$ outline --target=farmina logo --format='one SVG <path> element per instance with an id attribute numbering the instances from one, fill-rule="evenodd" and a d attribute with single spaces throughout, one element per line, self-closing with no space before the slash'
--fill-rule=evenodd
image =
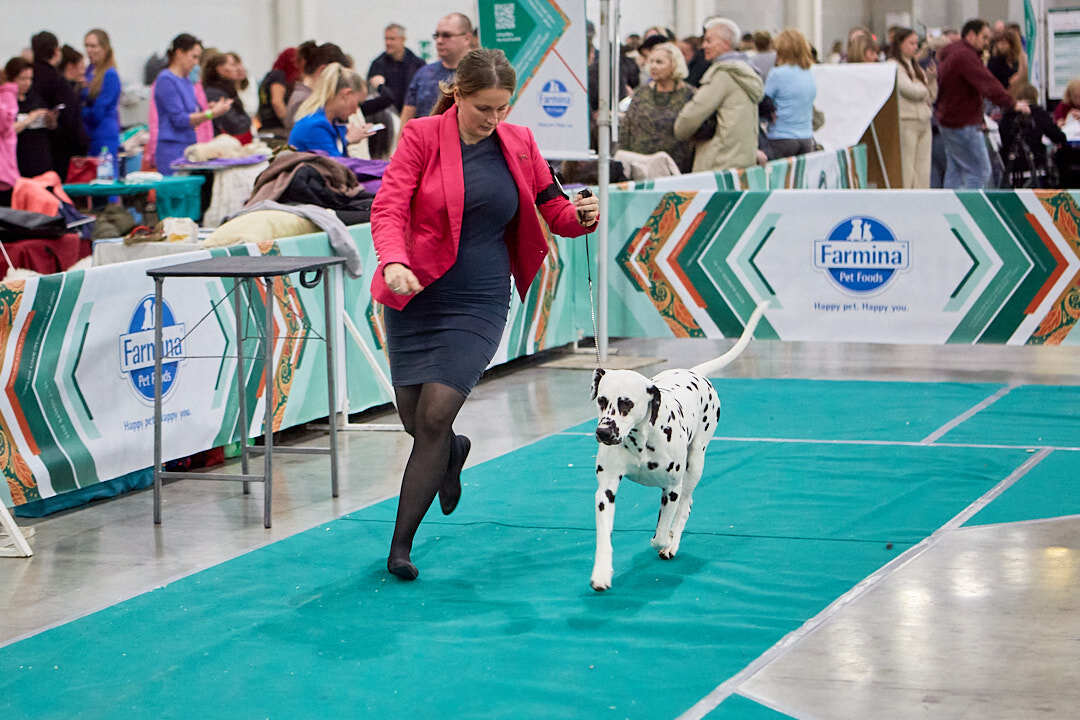
<path id="1" fill-rule="evenodd" d="M 553 118 L 558 118 L 563 116 L 572 104 L 573 98 L 567 89 L 566 85 L 557 79 L 552 79 L 543 85 L 538 95 L 539 104 L 546 114 Z"/>
<path id="2" fill-rule="evenodd" d="M 154 295 L 149 295 L 140 300 L 131 317 L 128 332 L 119 337 L 119 356 L 121 373 L 128 376 L 137 395 L 142 400 L 152 402 L 154 398 Z M 162 379 L 162 398 L 166 397 L 175 385 L 181 360 L 172 358 L 182 358 L 185 326 L 175 321 L 174 315 L 168 303 L 162 301 L 162 338 L 163 352 Z"/>
<path id="3" fill-rule="evenodd" d="M 845 219 L 833 228 L 826 240 L 814 240 L 814 268 L 825 270 L 834 283 L 843 291 L 856 295 L 870 295 L 886 287 L 895 277 L 899 271 L 907 270 L 910 265 L 909 242 L 897 240 L 892 231 L 881 221 L 868 216 L 858 216 Z"/>

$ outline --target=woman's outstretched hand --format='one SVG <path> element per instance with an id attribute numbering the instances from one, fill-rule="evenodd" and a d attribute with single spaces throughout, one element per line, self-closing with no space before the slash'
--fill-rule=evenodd
<path id="1" fill-rule="evenodd" d="M 421 291 L 423 287 L 410 269 L 401 263 L 390 263 L 383 270 L 383 276 L 390 290 L 396 294 L 401 295 L 408 295 L 415 294 Z"/>

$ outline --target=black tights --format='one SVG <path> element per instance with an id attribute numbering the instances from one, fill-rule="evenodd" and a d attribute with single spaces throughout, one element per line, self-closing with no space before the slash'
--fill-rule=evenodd
<path id="1" fill-rule="evenodd" d="M 431 505 L 442 483 L 449 461 L 453 423 L 466 398 L 457 390 L 439 383 L 426 383 L 421 385 L 394 387 L 398 412 L 406 432 L 414 438 L 413 447 L 404 472 L 390 554 L 391 561 L 409 560 L 413 539 L 421 521 Z"/>

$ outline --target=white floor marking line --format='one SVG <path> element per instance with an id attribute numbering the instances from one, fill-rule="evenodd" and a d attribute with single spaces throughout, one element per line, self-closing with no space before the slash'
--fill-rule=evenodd
<path id="1" fill-rule="evenodd" d="M 953 429 L 988 407 L 995 403 L 1014 389 L 1020 385 L 1015 383 L 1006 386 L 939 428 L 922 440 L 922 444 L 928 445 L 934 443 L 940 438 Z"/>
<path id="2" fill-rule="evenodd" d="M 867 440 L 840 439 L 785 438 L 761 437 L 715 436 L 710 442 L 785 443 L 800 444 L 849 445 L 880 446 L 937 447 L 981 449 L 1039 450 L 1046 449 L 1057 451 L 1075 452 L 1080 451 L 1080 446 L 1057 446 L 1036 444 L 1032 445 L 967 443 L 934 443 L 930 445 L 923 441 Z M 592 436 L 592 433 L 564 432 L 557 434 L 564 436 Z"/>
<path id="3" fill-rule="evenodd" d="M 800 627 L 785 636 L 735 675 L 725 681 L 677 718 L 677 720 L 697 720 L 704 717 L 753 676 L 788 652 L 803 639 L 822 627 L 849 605 L 894 573 L 940 542 L 943 538 L 965 522 L 1020 479 L 1054 451 L 1043 449 L 1028 459 L 1007 477 L 929 536 L 865 578 Z"/>

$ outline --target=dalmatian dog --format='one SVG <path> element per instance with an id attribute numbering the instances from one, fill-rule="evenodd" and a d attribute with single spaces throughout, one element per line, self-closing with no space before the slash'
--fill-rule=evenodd
<path id="1" fill-rule="evenodd" d="M 651 544 L 665 560 L 675 557 L 692 506 L 694 490 L 702 475 L 706 449 L 717 428 L 720 417 L 720 400 L 708 377 L 737 358 L 749 343 L 769 301 L 757 305 L 737 343 L 722 356 L 689 369 L 665 370 L 651 379 L 633 371 L 595 369 L 592 392 L 600 418 L 595 433 L 599 443 L 596 469 L 598 488 L 595 495 L 596 551 L 590 583 L 594 590 L 603 591 L 611 588 L 613 573 L 611 534 L 613 527 L 616 496 L 621 479 L 627 479 L 661 489 L 659 518 Z"/>

